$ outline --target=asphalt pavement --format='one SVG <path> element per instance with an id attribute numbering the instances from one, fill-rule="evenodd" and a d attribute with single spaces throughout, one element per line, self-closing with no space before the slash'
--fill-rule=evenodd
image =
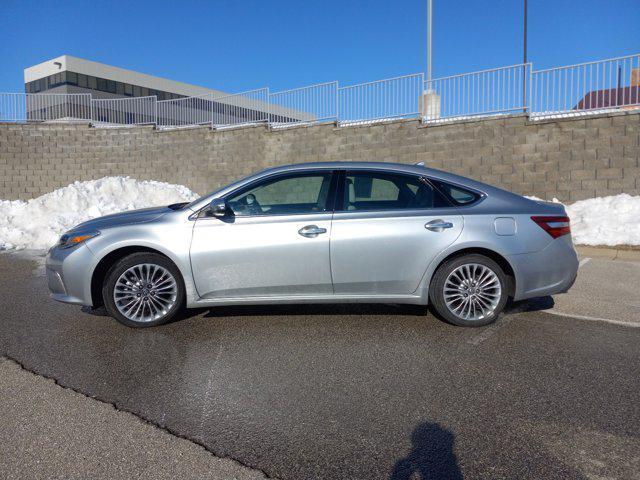
<path id="1" fill-rule="evenodd" d="M 111 480 L 116 479 L 148 478 L 157 480 L 190 479 L 227 480 L 257 480 L 266 478 L 262 473 L 245 467 L 230 459 L 217 458 L 201 446 L 157 428 L 130 413 L 119 411 L 109 405 L 57 385 L 53 381 L 27 371 L 11 360 L 0 358 L 0 403 L 2 414 L 0 425 L 0 437 L 3 441 L 0 459 L 0 471 L 4 480 L 99 479 Z"/>
<path id="2" fill-rule="evenodd" d="M 177 322 L 159 328 L 134 330 L 122 326 L 110 318 L 48 300 L 45 281 L 33 260 L 0 254 L 0 354 L 15 360 L 29 370 L 144 419 L 160 429 L 197 442 L 219 457 L 226 457 L 271 476 L 286 479 L 376 479 L 433 478 L 638 479 L 640 470 L 640 333 L 632 307 L 640 304 L 638 289 L 625 290 L 629 317 L 603 303 L 598 308 L 596 294 L 586 294 L 589 312 L 558 296 L 516 305 L 494 325 L 477 329 L 464 329 L 444 324 L 418 307 L 396 305 L 224 307 L 196 312 Z M 613 282 L 639 282 L 637 266 L 599 266 L 594 258 L 582 267 L 576 286 L 597 281 L 601 270 L 620 267 L 623 276 L 602 277 L 609 289 Z M 2 443 L 14 440 L 8 431 Z"/>

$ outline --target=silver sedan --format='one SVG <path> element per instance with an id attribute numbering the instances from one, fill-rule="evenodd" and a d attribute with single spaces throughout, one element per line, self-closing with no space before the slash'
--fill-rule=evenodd
<path id="1" fill-rule="evenodd" d="M 239 304 L 373 302 L 431 305 L 434 313 L 446 321 L 459 326 L 481 326 L 495 321 L 509 299 L 516 300 L 565 292 L 573 285 L 579 264 L 571 240 L 569 220 L 562 205 L 532 200 L 473 180 L 416 165 L 354 162 L 335 162 L 284 166 L 265 170 L 224 187 L 193 202 L 127 212 L 90 220 L 65 233 L 49 252 L 46 263 L 49 287 L 55 300 L 94 307 L 102 306 L 122 324 L 139 328 L 169 322 L 181 308 Z"/>

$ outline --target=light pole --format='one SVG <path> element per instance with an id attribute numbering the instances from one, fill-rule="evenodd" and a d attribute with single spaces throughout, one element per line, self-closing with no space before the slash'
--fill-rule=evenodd
<path id="1" fill-rule="evenodd" d="M 430 90 L 430 84 L 432 77 L 432 0 L 427 0 L 427 79 Z"/>
<path id="2" fill-rule="evenodd" d="M 523 76 L 523 112 L 527 112 L 526 100 L 527 78 L 527 30 L 528 18 L 527 20 L 528 12 L 528 0 L 524 0 L 524 14 L 523 37 Z"/>
<path id="3" fill-rule="evenodd" d="M 426 84 L 420 98 L 420 108 L 421 116 L 426 119 L 440 118 L 440 97 L 433 88 L 432 81 L 432 19 L 433 15 L 432 0 L 427 0 L 427 57 L 426 80 Z"/>

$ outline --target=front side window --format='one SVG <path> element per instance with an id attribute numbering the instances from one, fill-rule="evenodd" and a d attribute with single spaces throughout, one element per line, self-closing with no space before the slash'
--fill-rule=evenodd
<path id="1" fill-rule="evenodd" d="M 244 216 L 269 215 L 306 214 L 317 213 L 327 211 L 330 185 L 332 175 L 330 171 L 325 173 L 312 173 L 282 176 L 267 180 L 257 185 L 233 194 L 227 198 L 227 202 L 235 215 Z"/>
<path id="2" fill-rule="evenodd" d="M 350 211 L 368 211 L 410 209 L 441 208 L 452 206 L 445 198 L 426 181 L 417 176 L 380 172 L 347 172 L 345 176 L 343 210 Z"/>

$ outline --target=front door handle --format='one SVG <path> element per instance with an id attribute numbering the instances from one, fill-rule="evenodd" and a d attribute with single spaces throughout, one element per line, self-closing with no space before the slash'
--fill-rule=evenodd
<path id="1" fill-rule="evenodd" d="M 315 225 L 308 225 L 298 230 L 298 233 L 302 236 L 306 237 L 311 238 L 317 237 L 319 234 L 323 234 L 327 232 L 328 231 L 324 228 L 319 227 Z"/>
<path id="2" fill-rule="evenodd" d="M 436 219 L 425 224 L 425 228 L 428 230 L 436 232 L 441 232 L 445 229 L 448 229 L 453 227 L 453 223 L 451 222 L 447 222 L 440 219 Z"/>

